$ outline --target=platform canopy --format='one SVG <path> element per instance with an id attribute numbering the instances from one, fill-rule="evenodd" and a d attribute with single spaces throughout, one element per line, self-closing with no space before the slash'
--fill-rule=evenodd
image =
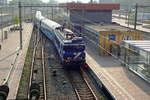
<path id="1" fill-rule="evenodd" d="M 132 41 L 128 40 L 124 40 L 126 41 L 122 41 L 125 43 L 140 49 L 150 53 L 150 40 L 134 40 L 136 41 L 130 40 Z"/>
<path id="2" fill-rule="evenodd" d="M 123 41 L 123 43 L 126 48 L 127 49 L 122 49 L 122 56 L 124 57 L 122 57 L 124 61 L 127 65 L 124 65 L 127 67 L 136 74 L 145 80 L 149 83 L 150 83 L 150 40 L 138 40 L 132 41 L 127 40 Z"/>

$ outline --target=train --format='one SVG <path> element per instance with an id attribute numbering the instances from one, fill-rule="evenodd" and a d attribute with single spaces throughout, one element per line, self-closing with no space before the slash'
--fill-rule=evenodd
<path id="1" fill-rule="evenodd" d="M 55 46 L 59 56 L 64 67 L 65 66 L 72 66 L 81 67 L 85 62 L 85 55 L 86 57 L 85 50 L 85 42 L 83 41 L 83 37 L 82 37 L 78 34 L 65 27 L 64 26 L 57 23 L 56 22 L 46 18 L 43 16 L 42 15 L 41 11 L 37 11 L 35 16 L 34 23 L 35 27 L 39 28 L 39 29 L 41 32 L 43 34 L 49 39 L 52 41 Z"/>

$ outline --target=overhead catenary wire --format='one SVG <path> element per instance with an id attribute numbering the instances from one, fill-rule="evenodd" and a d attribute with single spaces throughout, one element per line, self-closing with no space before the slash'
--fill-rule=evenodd
<path id="1" fill-rule="evenodd" d="M 126 65 L 127 66 L 129 67 L 130 65 L 128 64 L 124 61 L 113 54 L 95 42 L 96 42 L 91 39 L 89 37 L 86 36 L 83 36 L 89 39 L 88 40 L 90 40 L 92 43 L 96 44 L 97 46 L 101 48 L 113 57 L 117 59 L 118 58 L 118 61 Z M 127 49 L 132 51 L 136 53 L 138 53 L 134 50 L 130 48 L 124 46 L 124 45 L 122 45 L 116 42 L 116 41 L 113 41 L 114 42 L 117 44 L 128 49 Z M 55 16 L 62 18 L 62 16 L 61 15 L 57 15 L 55 14 Z M 79 17 L 82 18 L 81 16 L 77 14 L 77 16 L 74 15 L 73 16 L 77 17 L 77 18 Z M 95 23 L 89 20 L 89 22 L 93 23 L 94 25 L 97 25 L 97 23 Z M 107 37 L 103 36 L 104 38 L 109 39 Z M 79 32 L 80 34 L 82 33 Z M 68 20 L 70 22 L 70 20 Z M 96 38 L 98 38 L 97 36 Z M 72 23 L 69 23 L 72 24 Z M 77 17 L 77 16 L 79 16 Z M 66 19 L 65 19 L 66 20 Z M 87 19 L 86 19 L 87 20 Z M 81 26 L 82 27 L 82 26 Z M 77 30 L 78 31 L 78 30 Z M 111 40 L 112 41 L 112 40 Z"/>
<path id="2" fill-rule="evenodd" d="M 116 41 L 110 40 L 112 42 L 122 47 L 128 48 L 127 49 L 132 51 L 136 53 L 138 53 L 136 51 L 130 48 L 123 46 L 125 45 L 120 44 Z M 102 37 L 108 40 L 109 40 L 109 38 L 105 36 L 102 35 Z M 82 28 L 86 28 L 84 26 L 77 24 L 78 25 L 82 27 Z M 90 34 L 94 36 L 94 37 L 99 39 L 99 37 L 96 37 L 92 34 Z M 93 22 L 94 24 L 95 25 L 99 25 L 97 24 Z M 82 18 L 79 14 L 78 16 L 81 18 Z M 77 17 L 76 15 L 75 17 Z"/>
<path id="3" fill-rule="evenodd" d="M 99 47 L 105 51 L 109 54 L 123 64 L 127 66 L 125 67 L 131 67 L 129 64 L 124 61 L 113 54 L 107 50 L 97 43 L 88 37 L 87 36 L 83 36 L 89 39 L 88 40 L 95 44 Z M 131 48 L 125 47 L 130 50 L 131 50 L 136 53 L 138 53 L 134 50 L 130 49 Z M 74 29 L 77 31 L 81 34 L 82 33 L 78 31 L 80 30 Z M 63 17 L 59 15 L 60 16 L 56 15 L 59 17 Z M 118 62 L 116 60 L 114 61 Z M 105 38 L 106 38 L 106 37 L 105 36 Z M 119 43 L 119 45 L 120 45 L 120 44 Z"/>
<path id="4" fill-rule="evenodd" d="M 94 44 L 96 45 L 105 51 L 120 62 L 126 65 L 126 67 L 130 67 L 130 65 L 124 61 L 113 54 L 107 50 L 97 43 L 88 37 L 87 36 L 83 36 L 86 38 Z M 118 62 L 116 60 L 114 61 Z M 77 29 L 77 31 L 78 31 L 78 30 Z"/>
<path id="5" fill-rule="evenodd" d="M 99 25 L 100 26 L 100 25 L 90 20 L 85 18 L 83 19 L 82 16 L 76 13 L 76 12 L 71 12 L 74 13 L 75 15 L 74 17 L 76 17 L 76 18 L 80 18 L 81 20 L 85 20 L 91 23 L 92 25 Z M 142 36 L 142 37 L 145 37 L 145 38 L 150 39 L 150 37 L 147 37 L 147 36 Z M 78 24 L 80 26 L 84 28 L 83 26 Z M 103 36 L 105 38 L 107 39 L 107 37 Z M 116 42 L 116 41 L 112 41 L 112 42 Z M 98 37 L 96 37 L 97 39 Z M 76 15 L 78 15 L 76 16 Z M 77 17 L 78 16 L 78 17 Z"/>

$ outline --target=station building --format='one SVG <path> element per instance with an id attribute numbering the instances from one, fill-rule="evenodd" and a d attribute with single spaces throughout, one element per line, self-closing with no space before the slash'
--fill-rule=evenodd
<path id="1" fill-rule="evenodd" d="M 121 25 L 114 24 L 98 25 L 100 24 L 96 25 L 86 24 L 84 30 L 84 32 L 87 36 L 89 33 L 89 36 L 96 35 L 98 36 L 95 36 L 100 38 L 98 39 L 93 38 L 93 40 L 97 42 L 98 44 L 99 42 L 99 55 L 102 56 L 111 56 L 111 54 L 112 54 L 116 56 L 120 56 L 121 54 L 121 45 L 123 40 L 141 40 L 142 38 L 141 32 L 132 30 L 128 30 L 127 28 L 123 27 L 119 26 Z M 92 39 L 92 37 L 89 38 Z"/>
<path id="2" fill-rule="evenodd" d="M 122 42 L 123 47 L 121 48 L 122 54 L 122 60 L 127 64 L 122 64 L 127 67 L 132 71 L 141 77 L 145 80 L 149 82 L 150 84 L 150 41 L 148 40 L 143 40 L 129 41 L 126 40 Z"/>
<path id="3" fill-rule="evenodd" d="M 99 23 L 111 23 L 112 21 L 112 10 L 119 10 L 120 8 L 120 4 L 90 4 L 74 3 L 71 3 L 67 4 L 67 7 L 70 12 L 70 21 L 73 23 L 82 24 L 83 22 L 86 23 L 92 23 L 90 22 Z"/>

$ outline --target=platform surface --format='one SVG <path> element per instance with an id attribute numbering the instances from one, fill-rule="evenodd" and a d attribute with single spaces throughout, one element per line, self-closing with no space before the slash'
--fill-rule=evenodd
<path id="1" fill-rule="evenodd" d="M 116 100 L 150 100 L 150 84 L 149 84 L 132 72 L 127 69 L 129 68 L 122 67 L 119 61 L 117 61 L 119 60 L 109 56 L 105 57 L 100 57 L 97 52 L 93 52 L 92 50 L 87 47 L 86 52 L 86 61 L 90 67 L 93 71 L 106 87 Z"/>
<path id="2" fill-rule="evenodd" d="M 10 71 L 11 65 L 15 59 L 16 57 L 16 60 L 14 64 L 14 66 L 10 79 L 8 83 L 10 90 L 9 94 L 7 99 L 9 100 L 11 99 L 15 99 L 16 97 L 17 92 L 21 76 L 24 64 L 26 54 L 29 44 L 32 31 L 33 27 L 33 24 L 31 23 L 23 23 L 23 32 L 22 30 L 23 38 L 23 49 L 21 50 L 19 50 L 20 44 L 20 36 L 19 31 L 8 32 L 8 39 L 6 39 L 2 42 L 0 42 L 0 43 L 2 46 L 1 50 L 0 51 L 0 83 L 1 85 L 4 81 L 2 80 L 5 79 Z M 6 29 L 7 31 L 13 26 L 8 27 L 4 28 L 4 32 Z M 17 50 L 19 54 L 17 57 Z M 1 31 L 0 33 L 1 35 Z"/>
<path id="3" fill-rule="evenodd" d="M 117 23 L 121 25 L 122 26 L 128 27 L 128 24 L 125 24 L 126 20 L 125 19 L 121 19 L 115 18 L 112 17 L 112 21 Z M 136 28 L 137 30 L 146 32 L 150 32 L 150 29 L 146 28 L 143 28 L 142 25 L 137 25 Z M 134 25 L 129 25 L 129 27 L 133 29 L 134 27 Z M 146 25 L 147 25 L 147 24 L 146 23 Z"/>

